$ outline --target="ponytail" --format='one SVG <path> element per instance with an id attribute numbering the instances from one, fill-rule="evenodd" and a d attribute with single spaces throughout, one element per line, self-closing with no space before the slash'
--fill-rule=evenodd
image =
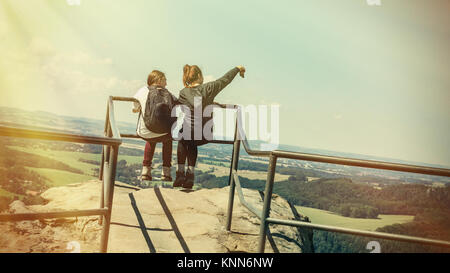
<path id="1" fill-rule="evenodd" d="M 187 87 L 190 85 L 188 78 L 189 80 L 190 69 L 191 71 L 191 65 L 190 67 L 187 63 L 183 68 L 183 84 L 186 88 Z"/>
<path id="2" fill-rule="evenodd" d="M 187 64 L 183 67 L 183 84 L 185 87 L 189 87 L 193 84 L 197 83 L 202 84 L 203 82 L 203 78 L 202 73 L 200 69 L 197 65 L 193 65 L 191 66 Z"/>

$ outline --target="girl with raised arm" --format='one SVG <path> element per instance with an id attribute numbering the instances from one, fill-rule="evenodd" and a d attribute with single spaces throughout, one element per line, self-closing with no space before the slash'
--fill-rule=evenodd
<path id="1" fill-rule="evenodd" d="M 184 132 L 186 124 L 190 127 L 190 137 L 186 137 L 183 133 L 182 138 L 178 143 L 177 153 L 178 167 L 176 174 L 176 178 L 173 187 L 183 187 L 190 190 L 193 186 L 195 177 L 194 174 L 198 152 L 198 146 L 208 143 L 203 137 L 201 140 L 195 139 L 194 130 L 194 107 L 197 107 L 196 103 L 201 99 L 201 114 L 206 106 L 213 104 L 215 98 L 235 77 L 239 73 L 244 78 L 245 68 L 242 66 L 238 66 L 232 69 L 219 79 L 208 83 L 203 83 L 203 77 L 202 72 L 197 65 L 185 65 L 183 69 L 183 83 L 185 88 L 180 91 L 178 102 L 188 107 L 191 111 L 190 120 L 184 123 L 182 131 Z M 204 126 L 205 118 L 200 117 Z M 186 159 L 188 164 L 187 170 L 185 169 Z"/>

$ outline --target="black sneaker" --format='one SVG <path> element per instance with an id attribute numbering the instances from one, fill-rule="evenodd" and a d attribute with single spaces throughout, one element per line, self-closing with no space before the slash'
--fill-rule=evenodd
<path id="1" fill-rule="evenodd" d="M 194 173 L 188 171 L 186 174 L 186 178 L 184 184 L 183 183 L 183 188 L 188 189 L 192 189 L 192 186 L 193 188 L 195 178 Z"/>
<path id="2" fill-rule="evenodd" d="M 185 181 L 186 177 L 184 172 L 178 172 L 177 170 L 176 174 L 176 178 L 173 184 L 173 187 L 182 187 Z"/>

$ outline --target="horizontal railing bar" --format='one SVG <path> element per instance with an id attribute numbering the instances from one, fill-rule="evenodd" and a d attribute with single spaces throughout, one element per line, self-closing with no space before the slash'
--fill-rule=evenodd
<path id="1" fill-rule="evenodd" d="M 138 102 L 140 101 L 135 98 L 131 97 L 129 97 L 113 96 L 111 97 L 113 101 L 125 101 L 134 102 Z"/>
<path id="2" fill-rule="evenodd" d="M 233 144 L 234 142 L 235 141 L 221 140 L 211 140 L 213 141 L 208 141 L 208 143 L 215 144 Z M 141 137 L 135 134 L 121 134 L 121 137 L 124 138 L 131 138 L 142 139 Z M 174 141 L 176 141 L 175 139 Z"/>
<path id="3" fill-rule="evenodd" d="M 263 151 L 251 149 L 244 131 L 243 128 L 238 128 L 240 139 L 242 139 L 243 145 L 247 153 L 252 156 L 264 157 L 268 157 L 272 155 L 282 158 L 310 161 L 342 165 L 388 170 L 424 174 L 450 177 L 450 169 L 430 167 L 395 163 L 370 160 L 365 160 L 353 158 L 349 158 L 306 153 L 285 151 L 281 150 L 269 151 Z M 237 108 L 239 114 L 239 106 L 234 106 Z"/>
<path id="4" fill-rule="evenodd" d="M 310 161 L 342 165 L 380 169 L 406 172 L 450 177 L 450 169 L 439 168 L 420 166 L 403 164 L 369 160 L 365 160 L 332 156 L 285 151 L 280 150 L 270 151 L 263 151 L 251 149 L 247 139 L 243 130 L 239 127 L 240 137 L 242 139 L 243 145 L 247 153 L 252 156 L 263 157 L 268 157 L 272 154 L 280 158 L 285 158 L 289 159 Z M 112 100 L 127 101 L 138 101 L 134 98 L 128 97 L 111 97 Z M 231 108 L 237 109 L 240 107 L 236 105 L 226 105 L 226 107 Z M 136 136 L 126 135 L 126 137 L 135 138 L 139 138 Z M 224 105 L 216 104 L 221 107 L 225 107 Z"/>
<path id="5" fill-rule="evenodd" d="M 270 157 L 272 151 L 265 151 L 255 150 L 251 149 L 249 144 L 248 141 L 244 135 L 242 142 L 246 152 L 250 155 L 252 156 L 263 157 Z"/>
<path id="6" fill-rule="evenodd" d="M 228 145 L 230 144 L 234 144 L 234 141 L 220 140 L 210 140 L 212 141 L 208 141 L 208 143 L 215 144 L 224 144 Z"/>
<path id="7" fill-rule="evenodd" d="M 246 201 L 244 196 L 243 193 L 239 178 L 239 177 L 236 171 L 233 171 L 233 176 L 236 187 L 236 188 L 240 202 L 243 206 L 244 206 L 257 217 L 261 220 L 261 217 L 262 213 L 255 208 Z"/>
<path id="8" fill-rule="evenodd" d="M 131 138 L 142 139 L 142 138 L 135 134 L 121 134 L 121 137 L 124 138 Z"/>
<path id="9" fill-rule="evenodd" d="M 385 233 L 379 232 L 367 231 L 345 228 L 325 225 L 314 224 L 305 222 L 290 220 L 277 219 L 273 218 L 267 218 L 266 222 L 273 224 L 285 225 L 290 226 L 310 228 L 326 231 L 348 234 L 367 237 L 399 241 L 406 242 L 423 244 L 436 246 L 450 248 L 450 242 L 446 241 L 429 239 L 417 237 L 401 235 Z"/>
<path id="10" fill-rule="evenodd" d="M 63 218 L 80 217 L 89 216 L 106 215 L 108 211 L 108 208 L 100 208 L 102 209 L 79 210 L 69 211 L 53 212 L 31 213 L 27 213 L 5 214 L 0 214 L 0 222 L 15 222 L 20 221 L 37 220 L 48 219 Z"/>
<path id="11" fill-rule="evenodd" d="M 365 160 L 352 158 L 348 158 L 315 154 L 301 153 L 276 150 L 271 153 L 276 156 L 282 158 L 310 161 L 343 165 L 361 167 L 406 172 L 450 177 L 450 169 L 437 168 L 431 167 L 420 166 L 386 162 L 370 160 Z"/>
<path id="12" fill-rule="evenodd" d="M 119 145 L 123 142 L 119 139 L 109 138 L 104 137 L 88 136 L 78 135 L 66 133 L 53 132 L 49 131 L 41 131 L 23 128 L 0 126 L 0 136 L 14 137 L 35 139 L 60 141 L 71 142 L 92 144 L 109 145 Z"/>

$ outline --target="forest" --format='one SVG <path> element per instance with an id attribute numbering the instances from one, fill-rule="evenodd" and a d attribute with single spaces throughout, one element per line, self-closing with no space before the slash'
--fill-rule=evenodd
<path id="1" fill-rule="evenodd" d="M 378 229 L 376 231 L 444 240 L 450 240 L 450 216 L 450 185 L 439 188 L 433 188 L 425 185 L 413 184 L 389 185 L 381 189 L 375 189 L 368 185 L 354 183 L 349 178 L 329 179 L 322 179 L 313 182 L 297 181 L 293 176 L 287 181 L 275 183 L 274 192 L 296 205 L 312 207 L 336 212 L 344 216 L 368 218 L 377 217 L 379 213 L 386 214 L 403 214 L 416 215 L 411 223 L 389 225 Z M 339 252 L 354 253 L 367 253 L 366 244 L 374 239 L 321 231 L 314 231 L 314 243 L 315 251 L 319 253 Z M 413 253 L 418 252 L 450 252 L 446 249 L 384 240 L 379 240 L 382 247 L 382 253 L 395 252 Z M 197 173 L 198 181 L 202 187 L 207 188 L 224 187 L 228 185 L 228 177 L 215 177 L 212 173 Z M 250 180 L 241 176 L 240 180 L 242 187 L 260 190 L 264 190 L 265 181 L 257 180 Z"/>

